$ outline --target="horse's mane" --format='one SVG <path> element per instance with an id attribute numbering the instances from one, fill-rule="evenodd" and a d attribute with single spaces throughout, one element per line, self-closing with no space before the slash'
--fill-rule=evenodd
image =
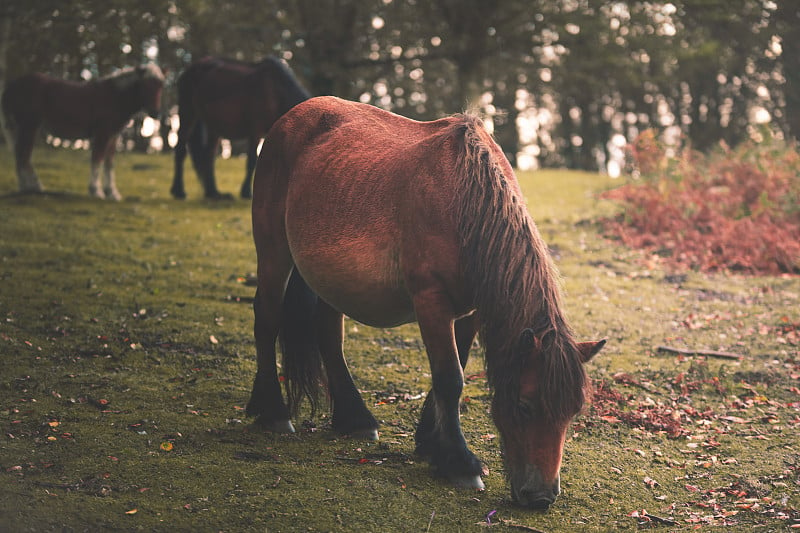
<path id="1" fill-rule="evenodd" d="M 284 83 L 275 84 L 281 93 L 281 100 L 285 107 L 290 108 L 297 104 L 310 98 L 310 94 L 306 90 L 298 81 L 285 62 L 273 56 L 269 56 L 257 64 L 262 68 L 267 68 L 273 71 L 276 76 L 282 79 Z"/>
<path id="2" fill-rule="evenodd" d="M 254 62 L 225 57 L 209 56 L 206 60 L 217 66 L 240 67 L 247 69 L 252 69 L 256 72 L 263 72 L 274 79 L 280 80 L 280 82 L 273 85 L 278 89 L 281 106 L 287 110 L 299 103 L 308 99 L 310 95 L 298 81 L 286 62 L 275 56 L 268 56 L 261 60 Z"/>
<path id="3" fill-rule="evenodd" d="M 552 419 L 569 418 L 583 406 L 586 376 L 572 332 L 567 324 L 562 309 L 558 273 L 527 209 L 519 189 L 498 161 L 501 155 L 478 117 L 466 116 L 457 126 L 463 138 L 458 167 L 462 174 L 454 201 L 456 215 L 462 243 L 462 262 L 481 324 L 481 337 L 485 347 L 487 376 L 497 401 L 513 407 L 519 400 L 519 378 L 523 366 L 530 361 L 517 355 L 522 332 L 529 327 L 542 346 L 536 362 L 539 372 L 539 408 Z"/>

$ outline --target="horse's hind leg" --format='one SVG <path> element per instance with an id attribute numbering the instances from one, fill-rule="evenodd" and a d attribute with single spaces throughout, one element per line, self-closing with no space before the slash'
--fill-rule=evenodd
<path id="1" fill-rule="evenodd" d="M 288 280 L 292 271 L 293 263 L 286 238 L 285 221 L 285 196 L 278 191 L 278 186 L 258 190 L 264 194 L 254 201 L 252 207 L 253 237 L 257 254 L 258 287 L 254 304 L 254 328 L 257 356 L 257 370 L 250 399 L 247 406 L 247 414 L 257 417 L 260 424 L 273 431 L 290 432 L 294 430 L 290 420 L 289 410 L 283 398 L 277 371 L 276 343 L 283 321 L 283 302 Z M 275 181 L 273 176 L 263 176 L 264 182 Z M 268 168 L 265 173 L 273 173 Z"/>
<path id="2" fill-rule="evenodd" d="M 214 172 L 214 162 L 219 141 L 219 137 L 212 134 L 206 124 L 198 120 L 190 131 L 179 130 L 179 139 L 176 147 L 175 180 L 173 186 L 173 196 L 177 190 L 183 191 L 183 161 L 185 157 L 187 144 L 189 154 L 196 172 L 203 188 L 205 198 L 214 199 L 230 199 L 232 195 L 222 195 L 217 188 Z"/>
<path id="3" fill-rule="evenodd" d="M 24 125 L 21 120 L 17 119 L 17 128 L 14 150 L 16 162 L 16 170 L 18 179 L 19 189 L 22 192 L 41 192 L 43 187 L 37 175 L 32 166 L 31 159 L 35 135 L 38 128 L 38 124 L 32 125 Z"/>
<path id="4" fill-rule="evenodd" d="M 252 197 L 252 179 L 257 160 L 257 149 L 260 139 L 257 137 L 252 137 L 248 139 L 248 146 L 245 178 L 242 185 L 240 193 L 241 198 L 248 199 Z"/>
<path id="5" fill-rule="evenodd" d="M 278 376 L 275 344 L 279 331 L 282 290 L 276 293 L 275 287 L 262 289 L 260 284 L 254 303 L 254 329 L 257 353 L 257 370 L 250 399 L 246 408 L 247 415 L 258 417 L 258 424 L 272 431 L 282 433 L 294 433 L 294 428 L 290 420 L 289 411 L 283 397 Z"/>
<path id="6" fill-rule="evenodd" d="M 193 153 L 196 168 L 202 182 L 204 189 L 206 198 L 211 199 L 220 199 L 225 200 L 234 199 L 230 193 L 221 193 L 217 187 L 215 175 L 215 161 L 220 138 L 209 131 L 205 128 L 207 136 L 203 140 L 202 148 Z"/>
<path id="7" fill-rule="evenodd" d="M 174 150 L 174 173 L 172 185 L 170 191 L 171 195 L 177 199 L 185 199 L 186 195 L 184 181 L 184 164 L 187 151 L 187 143 L 192 132 L 193 128 L 198 129 L 200 125 L 195 125 L 194 120 L 184 113 L 181 117 L 177 141 Z"/>
<path id="8" fill-rule="evenodd" d="M 254 333 L 256 342 L 257 362 L 257 370 L 250 399 L 246 408 L 247 415 L 258 416 L 258 423 L 268 429 L 277 432 L 295 432 L 290 420 L 290 413 L 283 397 L 277 371 L 276 343 L 283 321 L 283 301 L 288 279 L 293 266 L 289 251 L 283 236 L 282 219 L 278 214 L 283 211 L 274 206 L 273 210 L 253 209 L 254 238 L 258 257 L 258 286 L 254 303 Z"/>
<path id="9" fill-rule="evenodd" d="M 366 406 L 355 385 L 346 364 L 342 349 L 344 316 L 320 299 L 317 305 L 316 330 L 319 346 L 327 374 L 329 391 L 332 407 L 332 428 L 340 433 L 364 440 L 378 440 L 378 423 Z"/>

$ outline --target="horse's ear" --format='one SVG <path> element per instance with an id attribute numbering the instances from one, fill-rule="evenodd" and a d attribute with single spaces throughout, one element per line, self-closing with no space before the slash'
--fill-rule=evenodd
<path id="1" fill-rule="evenodd" d="M 603 339 L 599 341 L 582 342 L 578 344 L 578 348 L 580 352 L 582 362 L 586 363 L 592 359 L 603 347 L 606 343 L 608 339 Z"/>

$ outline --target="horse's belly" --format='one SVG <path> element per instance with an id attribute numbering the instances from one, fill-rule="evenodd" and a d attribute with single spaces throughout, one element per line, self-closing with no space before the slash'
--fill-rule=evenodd
<path id="1" fill-rule="evenodd" d="M 76 122 L 70 122 L 67 118 L 67 120 L 60 122 L 51 121 L 45 122 L 44 127 L 45 130 L 52 135 L 64 139 L 87 139 L 91 137 L 88 127 L 81 127 L 75 124 L 81 124 L 80 119 Z"/>
<path id="2" fill-rule="evenodd" d="M 68 99 L 54 99 L 46 101 L 44 105 L 44 129 L 53 136 L 68 139 L 87 139 L 91 137 L 91 124 L 94 114 L 91 107 L 80 103 L 73 98 Z"/>
<path id="3" fill-rule="evenodd" d="M 292 252 L 297 268 L 311 288 L 331 306 L 357 321 L 373 327 L 391 327 L 415 321 L 413 303 L 402 279 L 398 258 L 388 250 L 378 250 L 373 247 L 356 245 L 350 246 L 340 244 L 329 248 L 315 247 L 312 251 L 292 246 Z"/>
<path id="4" fill-rule="evenodd" d="M 241 108 L 242 104 L 236 100 L 227 99 L 225 100 L 216 102 L 216 107 L 207 106 L 203 108 L 202 117 L 214 134 L 223 138 L 233 140 L 237 140 L 247 138 L 251 133 L 248 126 L 252 121 L 252 117 L 242 114 Z"/>
<path id="5" fill-rule="evenodd" d="M 374 292 L 366 295 L 349 291 L 341 291 L 342 287 L 331 288 L 323 287 L 317 291 L 320 297 L 336 309 L 353 319 L 366 325 L 378 328 L 389 328 L 416 321 L 413 305 L 407 295 L 392 291 Z"/>

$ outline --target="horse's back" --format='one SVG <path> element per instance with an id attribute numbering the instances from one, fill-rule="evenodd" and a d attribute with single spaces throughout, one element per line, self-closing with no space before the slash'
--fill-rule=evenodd
<path id="1" fill-rule="evenodd" d="M 236 85 L 241 83 L 259 69 L 260 64 L 256 64 L 212 56 L 208 56 L 197 61 L 188 66 L 181 74 L 178 79 L 178 85 L 179 93 L 189 94 L 200 94 L 201 98 L 212 99 L 227 95 Z"/>
<path id="2" fill-rule="evenodd" d="M 300 157 L 312 160 L 338 156 L 359 165 L 371 161 L 375 164 L 383 162 L 418 168 L 425 165 L 424 161 L 403 159 L 418 157 L 433 159 L 438 163 L 457 153 L 458 147 L 459 127 L 464 121 L 463 117 L 449 117 L 429 122 L 420 122 L 397 115 L 370 105 L 343 100 L 332 96 L 322 96 L 309 99 L 295 106 L 276 122 L 265 140 L 266 155 L 261 158 L 268 164 L 272 158 L 289 159 Z M 437 152 L 435 158 L 426 157 L 436 148 L 445 149 L 447 153 Z"/>
<path id="3" fill-rule="evenodd" d="M 316 191 L 325 190 L 331 201 L 357 202 L 354 191 L 362 191 L 369 197 L 385 194 L 395 194 L 385 201 L 399 202 L 410 194 L 418 195 L 417 202 L 434 201 L 438 195 L 431 195 L 429 189 L 448 189 L 454 176 L 463 135 L 459 128 L 464 117 L 450 117 L 430 122 L 414 121 L 369 105 L 324 96 L 310 99 L 297 105 L 281 117 L 267 134 L 259 162 L 255 186 L 263 196 L 285 189 L 297 190 L 310 186 Z"/>
<path id="4" fill-rule="evenodd" d="M 238 139 L 253 136 L 262 136 L 271 125 L 267 119 L 271 96 L 268 89 L 268 81 L 265 76 L 260 74 L 264 69 L 261 62 L 257 64 L 215 57 L 206 57 L 192 64 L 178 77 L 178 92 L 179 114 L 186 120 L 190 121 L 199 118 L 216 134 L 231 139 Z"/>
<path id="5" fill-rule="evenodd" d="M 17 78 L 7 83 L 2 96 L 2 106 L 4 110 L 8 114 L 28 113 L 41 98 L 42 90 L 48 82 L 49 77 L 45 75 L 37 73 L 30 73 Z"/>
<path id="6" fill-rule="evenodd" d="M 30 73 L 16 79 L 8 84 L 3 94 L 2 105 L 5 112 L 16 120 L 37 123 L 42 120 L 57 131 L 51 132 L 68 138 L 72 132 L 72 123 L 84 121 L 86 116 L 99 102 L 98 98 L 87 97 L 87 84 L 56 78 L 40 73 Z"/>

